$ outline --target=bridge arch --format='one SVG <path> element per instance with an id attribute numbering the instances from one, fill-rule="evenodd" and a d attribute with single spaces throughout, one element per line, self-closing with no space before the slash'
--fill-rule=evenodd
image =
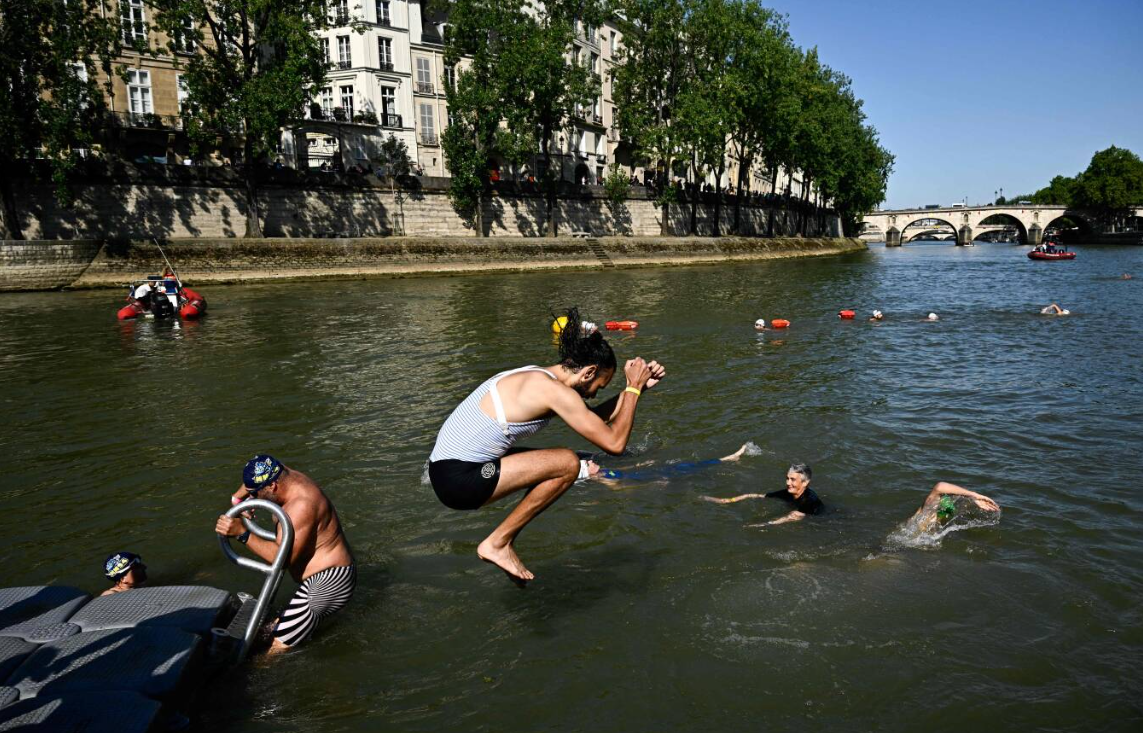
<path id="1" fill-rule="evenodd" d="M 973 226 L 974 239 L 985 233 L 983 229 L 983 225 L 995 225 L 1014 226 L 1017 230 L 1019 241 L 1023 243 L 1029 243 L 1029 231 L 1032 226 L 1038 226 L 1033 222 L 1030 226 L 1013 214 L 1001 212 L 990 212 L 976 220 Z"/>
<path id="2" fill-rule="evenodd" d="M 1064 228 L 1063 237 L 1076 236 L 1084 237 L 1093 234 L 1097 229 L 1097 224 L 1087 216 L 1078 212 L 1068 210 L 1047 222 L 1044 228 L 1046 233 L 1050 228 Z M 1077 230 L 1073 234 L 1068 231 L 1069 227 L 1061 226 L 1070 223 L 1074 223 Z"/>
<path id="3" fill-rule="evenodd" d="M 907 231 L 910 227 L 915 227 L 924 221 L 938 222 L 951 228 L 953 236 L 950 240 L 938 240 L 941 241 L 949 241 L 955 244 L 957 240 L 958 227 L 951 217 L 944 216 L 943 214 L 932 214 L 928 215 L 919 215 L 909 218 L 913 219 L 899 228 L 901 243 L 912 241 L 912 237 L 923 232 L 923 229 L 915 229 L 913 234 L 908 234 Z"/>

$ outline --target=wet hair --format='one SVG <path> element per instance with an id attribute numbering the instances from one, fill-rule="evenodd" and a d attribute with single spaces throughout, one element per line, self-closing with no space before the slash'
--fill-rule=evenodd
<path id="1" fill-rule="evenodd" d="M 793 472 L 802 475 L 808 483 L 812 478 L 812 471 L 810 466 L 805 463 L 794 463 L 789 466 L 788 472 Z"/>
<path id="2" fill-rule="evenodd" d="M 582 335 L 580 314 L 577 307 L 571 307 L 565 312 L 566 324 L 559 333 L 558 350 L 561 365 L 573 372 L 577 372 L 582 368 L 595 365 L 599 370 L 615 370 L 617 363 L 613 350 L 598 330 L 587 336 Z"/>

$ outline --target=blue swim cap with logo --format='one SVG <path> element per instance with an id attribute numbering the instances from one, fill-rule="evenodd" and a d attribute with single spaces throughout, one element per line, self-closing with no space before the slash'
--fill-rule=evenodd
<path id="1" fill-rule="evenodd" d="M 108 557 L 104 564 L 105 576 L 109 579 L 116 580 L 126 574 L 130 569 L 134 565 L 142 562 L 142 558 L 134 553 L 128 552 L 119 552 Z"/>
<path id="2" fill-rule="evenodd" d="M 259 454 L 246 463 L 243 472 L 243 484 L 248 490 L 256 491 L 277 480 L 283 469 L 283 465 L 278 460 L 267 454 Z"/>

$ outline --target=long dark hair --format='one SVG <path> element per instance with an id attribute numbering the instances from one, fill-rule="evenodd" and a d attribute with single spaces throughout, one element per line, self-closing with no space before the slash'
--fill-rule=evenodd
<path id="1" fill-rule="evenodd" d="M 594 365 L 600 370 L 615 370 L 617 363 L 613 350 L 598 330 L 587 337 L 583 335 L 581 329 L 581 317 L 577 307 L 572 306 L 565 314 L 566 322 L 559 334 L 559 356 L 561 365 L 574 373 L 585 367 Z"/>

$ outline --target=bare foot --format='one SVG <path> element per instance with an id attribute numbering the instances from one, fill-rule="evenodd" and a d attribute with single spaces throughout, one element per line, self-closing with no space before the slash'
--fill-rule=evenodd
<path id="1" fill-rule="evenodd" d="M 491 540 L 491 538 L 487 538 L 477 547 L 477 555 L 481 560 L 495 565 L 505 572 L 518 585 L 522 586 L 535 577 L 522 563 L 510 543 L 498 548 Z"/>
<path id="2" fill-rule="evenodd" d="M 733 454 L 726 456 L 719 460 L 726 462 L 731 461 L 735 461 L 739 460 L 744 453 L 746 449 L 748 444 L 743 444 L 741 448 Z"/>

